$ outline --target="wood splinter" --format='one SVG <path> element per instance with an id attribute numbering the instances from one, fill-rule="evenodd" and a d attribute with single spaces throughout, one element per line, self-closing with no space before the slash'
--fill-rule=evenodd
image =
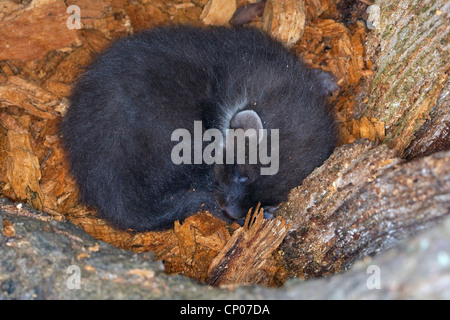
<path id="1" fill-rule="evenodd" d="M 272 254 L 278 247 L 286 235 L 290 228 L 290 223 L 279 217 L 269 220 L 263 218 L 263 210 L 259 203 L 255 210 L 250 209 L 245 220 L 244 226 L 234 232 L 231 238 L 220 252 L 212 261 L 209 268 L 206 283 L 216 286 L 220 286 L 234 284 L 252 284 L 257 283 L 263 285 L 269 285 L 269 283 L 279 268 L 273 259 Z"/>

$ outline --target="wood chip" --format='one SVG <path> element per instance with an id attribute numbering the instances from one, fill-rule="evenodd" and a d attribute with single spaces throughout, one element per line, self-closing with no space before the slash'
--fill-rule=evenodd
<path id="1" fill-rule="evenodd" d="M 32 138 L 30 134 L 17 132 L 13 130 L 9 130 L 7 134 L 8 144 L 7 161 L 6 165 L 8 181 L 17 198 L 21 200 L 25 200 L 38 210 L 42 210 L 43 206 L 44 196 L 40 187 L 39 182 L 41 178 L 41 173 L 38 158 L 34 155 L 32 145 Z"/>
<path id="2" fill-rule="evenodd" d="M 263 209 L 258 206 L 254 211 L 249 210 L 244 226 L 234 232 L 231 238 L 219 254 L 214 259 L 211 263 L 208 271 L 207 282 L 211 285 L 220 286 L 234 284 L 256 283 L 268 285 L 273 278 L 275 274 L 268 273 L 268 269 L 275 273 L 278 269 L 271 258 L 273 253 L 287 234 L 290 226 L 283 218 L 277 218 L 270 220 L 263 220 Z"/>
<path id="3" fill-rule="evenodd" d="M 223 25 L 227 24 L 232 17 L 236 9 L 236 0 L 209 0 L 205 6 L 201 15 L 200 18 L 205 24 L 210 25 Z"/>
<path id="4" fill-rule="evenodd" d="M 263 15 L 263 28 L 268 34 L 284 43 L 288 47 L 290 47 L 296 43 L 302 36 L 304 31 L 305 23 L 304 0 L 268 0 L 265 6 L 265 9 Z"/>
<path id="5" fill-rule="evenodd" d="M 7 237 L 14 237 L 16 233 L 14 228 L 12 224 L 7 220 L 3 220 L 3 223 L 2 234 Z"/>

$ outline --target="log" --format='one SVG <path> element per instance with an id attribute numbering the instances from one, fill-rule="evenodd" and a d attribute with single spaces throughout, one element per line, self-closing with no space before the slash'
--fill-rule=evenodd
<path id="1" fill-rule="evenodd" d="M 0 198 L 0 270 L 0 299 L 5 300 L 30 299 L 96 299 L 141 299 L 145 300 L 162 299 L 248 299 L 252 300 L 275 299 L 447 299 L 450 293 L 448 253 L 448 244 L 450 240 L 450 216 L 438 226 L 413 239 L 406 241 L 387 252 L 357 263 L 347 272 L 329 278 L 305 280 L 293 279 L 282 289 L 265 288 L 258 286 L 241 286 L 235 289 L 229 288 L 214 288 L 185 277 L 166 275 L 161 261 L 155 261 L 152 252 L 136 254 L 94 239 L 80 228 L 66 221 L 57 221 L 43 213 L 33 211 L 27 206 L 20 207 Z M 368 267 L 375 265 L 381 269 L 380 290 L 368 290 L 367 281 L 371 274 L 367 273 Z M 68 273 L 69 266 L 79 266 L 81 274 L 80 290 L 72 290 L 66 285 L 74 272 Z M 173 308 L 167 312 L 179 315 L 179 309 Z"/>
<path id="2" fill-rule="evenodd" d="M 408 159 L 412 159 L 419 157 L 426 156 L 441 150 L 450 150 L 450 94 L 448 88 L 450 88 L 450 79 L 447 79 L 447 82 L 444 87 L 448 89 L 443 90 L 437 102 L 436 106 L 434 106 L 430 114 L 430 117 L 415 134 L 411 143 L 405 151 L 404 156 Z"/>
<path id="3" fill-rule="evenodd" d="M 235 284 L 257 284 L 277 287 L 292 277 L 299 277 L 304 279 L 328 276 L 346 270 L 356 261 L 366 256 L 381 253 L 392 247 L 402 240 L 434 225 L 450 213 L 450 152 L 443 152 L 410 162 L 398 158 L 395 151 L 367 140 L 360 140 L 352 144 L 337 148 L 331 157 L 305 180 L 302 185 L 292 191 L 287 202 L 283 203 L 274 220 L 263 220 L 261 212 L 257 208 L 254 215 L 249 214 L 243 227 L 235 231 L 218 255 L 211 261 L 206 280 L 208 284 L 216 286 Z"/>
<path id="4" fill-rule="evenodd" d="M 448 2 L 444 0 L 422 0 L 413 2 L 406 0 L 386 0 L 374 2 L 380 7 L 380 26 L 369 33 L 366 47 L 367 53 L 366 58 L 374 63 L 377 69 L 368 94 L 369 101 L 361 106 L 364 115 L 369 118 L 374 117 L 386 124 L 386 136 L 385 143 L 402 155 L 417 133 L 430 117 L 430 112 L 447 106 L 437 103 L 440 96 L 448 95 L 450 89 L 447 81 L 450 64 L 448 57 L 450 46 L 448 40 L 450 28 L 448 23 L 449 19 Z M 446 131 L 447 123 L 435 123 L 434 131 Z M 422 138 L 426 145 L 430 136 L 425 134 Z"/>
<path id="5" fill-rule="evenodd" d="M 355 261 L 365 256 L 382 252 L 393 246 L 403 239 L 415 234 L 421 230 L 431 226 L 450 213 L 450 152 L 442 152 L 407 163 L 394 156 L 396 152 L 383 145 L 374 148 L 372 143 L 359 142 L 339 148 L 321 167 L 317 169 L 304 181 L 302 185 L 291 192 L 289 199 L 280 210 L 279 216 L 290 220 L 293 226 L 280 247 L 283 252 L 285 267 L 291 276 L 306 278 L 327 276 L 345 270 Z"/>

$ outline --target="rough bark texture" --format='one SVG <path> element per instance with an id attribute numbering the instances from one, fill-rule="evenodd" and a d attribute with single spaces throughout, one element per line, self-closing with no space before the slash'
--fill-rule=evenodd
<path id="1" fill-rule="evenodd" d="M 381 252 L 395 245 L 398 241 L 416 233 L 421 229 L 432 226 L 443 217 L 450 214 L 450 152 L 442 152 L 413 162 L 403 163 L 397 158 L 392 157 L 394 152 L 390 150 L 384 145 L 371 149 L 369 143 L 362 143 L 342 147 L 333 154 L 322 167 L 318 168 L 303 182 L 302 186 L 293 190 L 287 203 L 283 205 L 281 216 L 290 219 L 292 227 L 280 248 L 287 268 L 291 274 L 305 278 L 329 275 L 346 269 L 355 261 L 365 256 Z"/>
<path id="2" fill-rule="evenodd" d="M 428 119 L 432 109 L 448 108 L 448 100 L 443 104 L 437 104 L 439 96 L 447 96 L 450 89 L 447 80 L 450 68 L 449 52 L 450 48 L 449 39 L 450 26 L 448 22 L 450 18 L 450 4 L 444 0 L 384 0 L 375 2 L 381 8 L 381 27 L 369 33 L 366 49 L 368 53 L 368 59 L 372 60 L 377 68 L 370 91 L 368 104 L 364 106 L 364 114 L 368 117 L 374 117 L 381 121 L 385 122 L 387 130 L 385 142 L 401 155 L 414 138 L 414 135 Z M 448 122 L 434 124 L 433 131 L 446 131 Z M 421 139 L 429 139 L 424 135 Z"/>
<path id="3" fill-rule="evenodd" d="M 430 117 L 415 135 L 414 139 L 405 151 L 405 155 L 407 159 L 412 159 L 418 157 L 425 156 L 441 150 L 450 150 L 450 79 L 447 79 L 447 81 L 435 107 L 431 110 Z"/>
<path id="4" fill-rule="evenodd" d="M 382 252 L 421 230 L 432 226 L 441 219 L 450 214 L 450 152 L 440 152 L 428 157 L 407 163 L 395 156 L 395 151 L 391 150 L 385 145 L 377 146 L 367 140 L 363 140 L 338 148 L 324 164 L 318 168 L 297 188 L 292 191 L 288 200 L 277 213 L 277 219 L 269 222 L 260 220 L 251 227 L 245 227 L 237 230 L 216 258 L 212 261 L 208 274 L 207 283 L 218 285 L 249 282 L 274 285 L 278 280 L 282 283 L 288 277 L 310 278 L 327 276 L 346 270 L 353 262 L 366 256 Z M 288 219 L 290 228 L 287 233 L 285 222 L 281 218 Z M 276 249 L 282 240 L 280 248 Z"/>
<path id="5" fill-rule="evenodd" d="M 163 272 L 162 262 L 155 262 L 151 253 L 134 254 L 94 239 L 81 229 L 68 222 L 59 222 L 43 213 L 32 211 L 25 207 L 19 209 L 3 199 L 0 202 L 0 293 L 0 299 L 155 299 L 159 298 L 182 299 L 382 299 L 406 299 L 411 298 L 450 299 L 450 218 L 443 220 L 439 226 L 403 243 L 388 251 L 373 258 L 368 258 L 355 264 L 348 272 L 328 278 L 304 281 L 297 279 L 292 279 L 282 288 L 276 290 L 257 286 L 238 287 L 222 289 L 211 287 L 181 276 L 169 276 Z M 74 271 L 67 273 L 70 265 L 79 266 L 81 273 L 80 289 L 68 289 L 67 282 Z M 370 276 L 368 266 L 379 266 L 381 289 L 369 289 L 367 283 Z"/>
<path id="6" fill-rule="evenodd" d="M 300 187 L 294 190 L 280 214 L 291 222 L 290 231 L 282 245 L 278 247 L 288 229 L 281 217 L 271 221 L 263 221 L 260 216 L 251 227 L 230 226 L 206 213 L 196 215 L 164 232 L 139 233 L 115 230 L 78 203 L 77 189 L 68 169 L 57 128 L 67 106 L 67 98 L 74 82 L 96 54 L 117 38 L 160 25 L 179 24 L 205 25 L 200 16 L 203 11 L 220 16 L 218 1 L 121 0 L 117 1 L 61 0 L 18 1 L 4 0 L 0 9 L 0 30 L 5 30 L 5 40 L 0 45 L 0 192 L 12 199 L 24 201 L 49 213 L 51 217 L 8 205 L 0 215 L 0 298 L 156 298 L 167 297 L 214 298 L 403 297 L 448 297 L 449 269 L 449 222 L 427 234 L 423 243 L 413 239 L 408 246 L 374 262 L 380 265 L 387 279 L 382 291 L 368 291 L 365 282 L 368 276 L 364 269 L 335 276 L 329 280 L 308 281 L 290 280 L 284 290 L 272 291 L 259 288 L 240 288 L 234 291 L 215 290 L 181 277 L 167 277 L 146 251 L 153 251 L 156 258 L 165 261 L 165 272 L 184 275 L 217 285 L 236 283 L 282 284 L 289 275 L 307 278 L 333 274 L 349 267 L 356 259 L 385 250 L 402 239 L 449 213 L 449 153 L 440 153 L 407 164 L 397 157 L 409 145 L 405 155 L 411 159 L 448 148 L 449 135 L 448 24 L 448 4 L 443 0 L 380 0 L 381 18 L 379 28 L 370 32 L 366 48 L 365 9 L 371 1 L 304 0 L 306 25 L 303 36 L 292 49 L 310 65 L 330 71 L 337 77 L 342 93 L 332 98 L 339 125 L 340 144 L 350 143 L 359 138 L 382 141 L 387 133 L 386 142 L 393 150 L 363 142 L 342 147 Z M 68 264 L 79 265 L 83 273 L 82 291 L 69 291 L 65 285 Z M 80 6 L 82 28 L 78 30 L 66 28 L 67 7 L 73 4 Z M 299 8 L 298 1 L 268 1 L 279 5 L 273 12 L 281 16 Z M 61 221 L 65 218 L 84 228 L 88 233 L 128 251 L 116 249 L 91 238 L 70 223 Z M 284 18 L 284 35 L 295 33 L 297 25 Z M 262 27 L 262 17 L 251 20 L 251 26 Z M 237 8 L 257 1 L 236 0 Z M 227 23 L 228 16 L 217 23 Z M 373 84 L 368 79 L 375 74 Z"/>

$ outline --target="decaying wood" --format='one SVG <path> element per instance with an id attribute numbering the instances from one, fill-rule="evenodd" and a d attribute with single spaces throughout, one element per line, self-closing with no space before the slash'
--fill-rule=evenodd
<path id="1" fill-rule="evenodd" d="M 405 0 L 391 0 L 380 3 L 383 25 L 369 34 L 369 47 L 365 47 L 367 30 L 362 20 L 363 7 L 373 1 L 315 0 L 267 1 L 263 18 L 257 17 L 247 24 L 261 28 L 264 22 L 267 31 L 287 44 L 311 66 L 329 71 L 337 77 L 341 92 L 331 99 L 339 125 L 339 143 L 343 145 L 362 138 L 383 142 L 384 137 L 397 152 L 362 141 L 340 148 L 298 188 L 293 190 L 279 217 L 269 221 L 258 214 L 242 228 L 236 225 L 229 226 L 206 212 L 201 212 L 175 225 L 173 229 L 162 232 L 137 233 L 131 230 L 117 231 L 96 216 L 95 211 L 79 204 L 77 187 L 71 176 L 57 129 L 59 122 L 67 107 L 66 99 L 75 81 L 96 54 L 108 46 L 112 40 L 149 28 L 168 24 L 227 25 L 236 7 L 255 4 L 257 0 L 125 1 L 53 0 L 20 2 L 4 0 L 0 9 L 0 27 L 5 37 L 0 44 L 0 185 L 2 193 L 12 199 L 28 202 L 59 220 L 65 217 L 97 238 L 134 252 L 153 251 L 158 259 L 163 260 L 168 273 L 185 275 L 215 285 L 242 283 L 281 285 L 289 276 L 312 277 L 327 275 L 346 269 L 356 258 L 382 250 L 448 212 L 448 181 L 449 155 L 442 153 L 407 164 L 395 156 L 411 142 L 406 154 L 410 159 L 448 148 L 449 130 L 448 59 L 444 56 L 448 49 L 447 11 L 442 10 L 444 1 L 421 0 L 413 5 Z M 66 28 L 67 6 L 77 4 L 81 10 L 82 29 L 76 30 Z M 3 221 L 3 233 L 12 234 L 11 227 Z M 13 206 L 9 210 L 22 215 L 20 208 Z"/>
<path id="2" fill-rule="evenodd" d="M 9 130 L 7 134 L 8 146 L 6 168 L 9 185 L 17 199 L 24 200 L 31 204 L 35 208 L 39 210 L 43 210 L 43 202 L 44 196 L 40 187 L 39 182 L 41 174 L 38 158 L 34 155 L 31 136 L 28 132 L 25 133 L 12 130 Z"/>
<path id="3" fill-rule="evenodd" d="M 327 66 L 327 70 L 332 72 L 337 78 L 342 90 L 350 86 L 356 86 L 362 77 L 372 74 L 370 67 L 364 57 L 365 27 L 360 21 L 348 27 L 344 23 L 329 19 L 323 19 L 317 18 L 312 21 L 306 26 L 304 35 L 294 48 L 295 52 L 302 56 L 306 62 L 316 67 L 322 67 Z"/>
<path id="4" fill-rule="evenodd" d="M 68 217 L 71 222 L 80 226 L 90 234 L 94 235 L 98 239 L 112 244 L 120 248 L 142 253 L 150 251 L 154 252 L 156 259 L 164 261 L 166 272 L 170 274 L 181 274 L 200 281 L 205 281 L 209 266 L 213 258 L 216 257 L 230 239 L 230 234 L 235 228 L 227 227 L 225 222 L 213 216 L 207 212 L 201 212 L 188 218 L 182 223 L 176 221 L 173 229 L 155 232 L 142 232 L 138 233 L 131 230 L 122 231 L 114 229 L 103 220 L 96 217 L 91 211 L 83 207 L 75 207 Z"/>
<path id="5" fill-rule="evenodd" d="M 307 24 L 302 38 L 293 48 L 294 52 L 301 56 L 308 64 L 316 68 L 320 68 L 330 72 L 337 78 L 337 82 L 340 88 L 340 92 L 331 102 L 339 127 L 339 145 L 351 143 L 360 138 L 367 138 L 373 141 L 382 141 L 385 136 L 384 123 L 375 117 L 354 118 L 362 112 L 355 112 L 355 106 L 367 103 L 368 79 L 373 73 L 371 61 L 367 59 L 364 47 L 366 39 L 366 29 L 363 23 L 359 21 L 349 25 L 332 19 L 315 18 Z"/>
<path id="6" fill-rule="evenodd" d="M 67 28 L 66 23 L 68 16 L 66 13 L 67 8 L 63 1 L 33 1 L 27 5 L 26 10 L 20 10 L 15 14 L 9 15 L 0 21 L 0 30 L 2 30 L 2 40 L 0 44 L 0 60 L 4 60 L 13 58 L 24 60 L 33 60 L 41 57 L 47 52 L 56 49 L 67 47 L 75 43 L 79 42 L 76 32 Z M 24 37 L 27 37 L 28 41 L 24 41 Z"/>
<path id="7" fill-rule="evenodd" d="M 40 184 L 42 190 L 45 196 L 44 201 L 44 211 L 53 216 L 57 212 L 67 212 L 76 206 L 79 201 L 79 192 L 75 180 L 71 175 L 67 174 L 69 170 L 69 166 L 64 149 L 59 138 L 59 135 L 56 129 L 49 127 L 44 139 L 43 138 L 40 145 L 48 149 L 48 151 L 41 163 L 42 178 Z"/>
<path id="8" fill-rule="evenodd" d="M 66 106 L 64 102 L 60 101 L 56 96 L 37 85 L 27 81 L 21 77 L 15 76 L 11 76 L 5 84 L 0 86 L 0 102 L 3 108 L 12 105 L 25 109 L 27 113 L 43 119 L 54 119 L 61 115 L 59 111 L 63 110 Z"/>
<path id="9" fill-rule="evenodd" d="M 336 3 L 338 11 L 340 14 L 340 19 L 348 23 L 353 23 L 357 21 L 357 20 L 364 21 L 368 22 L 368 14 L 367 10 L 368 6 L 373 5 L 373 0 L 342 0 Z"/>
<path id="10" fill-rule="evenodd" d="M 284 43 L 288 47 L 290 47 L 296 43 L 303 35 L 305 23 L 305 17 L 304 0 L 268 0 L 265 5 L 263 16 L 263 28 L 268 34 Z"/>
<path id="11" fill-rule="evenodd" d="M 245 222 L 244 227 L 235 231 L 220 253 L 211 262 L 206 282 L 215 286 L 235 284 L 256 284 L 269 285 L 273 280 L 278 269 L 274 264 L 272 260 L 272 254 L 277 248 L 286 235 L 289 230 L 290 226 L 284 219 L 278 218 L 271 220 L 263 220 L 263 210 L 258 206 L 252 215 L 252 209 L 250 209 Z"/>
<path id="12" fill-rule="evenodd" d="M 315 18 L 319 17 L 321 15 L 328 9 L 330 4 L 333 4 L 334 1 L 324 0 L 305 0 L 304 3 L 305 11 L 307 19 L 310 21 Z"/>
<path id="13" fill-rule="evenodd" d="M 383 141 L 385 137 L 385 126 L 384 122 L 378 122 L 376 118 L 371 118 L 370 121 L 367 117 L 363 116 L 360 120 L 353 119 L 353 118 L 349 121 L 341 121 L 339 128 L 339 136 L 338 145 L 343 145 L 348 143 L 352 143 L 359 139 L 368 139 L 371 141 Z"/>
<path id="14" fill-rule="evenodd" d="M 429 117 L 430 111 L 435 108 L 439 97 L 443 94 L 448 94 L 449 89 L 447 80 L 450 68 L 448 53 L 450 49 L 449 38 L 450 27 L 448 22 L 450 18 L 447 0 L 422 0 L 413 2 L 406 0 L 389 0 L 375 2 L 380 6 L 381 24 L 379 28 L 372 31 L 369 35 L 366 48 L 369 60 L 373 60 L 378 69 L 376 73 L 368 96 L 369 100 L 365 106 L 364 116 L 375 117 L 386 124 L 386 143 L 401 155 L 414 138 L 414 134 L 419 130 Z M 445 130 L 446 123 L 436 123 L 438 127 L 432 130 Z"/>
<path id="15" fill-rule="evenodd" d="M 200 18 L 206 25 L 222 25 L 227 24 L 232 17 L 236 10 L 236 0 L 209 0 L 205 6 L 201 15 Z"/>
<path id="16" fill-rule="evenodd" d="M 281 246 L 286 269 L 294 276 L 305 278 L 324 276 L 345 270 L 356 260 L 364 256 L 380 252 L 394 245 L 400 240 L 412 235 L 432 224 L 450 213 L 450 152 L 440 153 L 408 163 L 394 157 L 395 153 L 384 145 L 376 147 L 366 141 L 340 147 L 320 168 L 314 171 L 300 186 L 292 191 L 288 202 L 283 205 L 280 215 L 290 220 L 293 226 Z"/>
<path id="17" fill-rule="evenodd" d="M 447 83 L 445 84 L 437 103 L 433 108 L 430 114 L 430 117 L 415 135 L 414 139 L 406 150 L 404 154 L 407 159 L 412 159 L 418 157 L 429 155 L 435 152 L 443 150 L 450 150 L 450 79 L 447 79 Z"/>
<path id="18" fill-rule="evenodd" d="M 217 219 L 209 214 L 204 213 L 186 219 L 182 224 L 176 222 L 174 228 L 174 232 L 178 241 L 176 247 L 162 256 L 157 257 L 165 261 L 166 271 L 171 274 L 176 273 L 180 273 L 203 282 L 206 280 L 207 271 L 211 261 L 225 245 L 230 238 L 230 232 L 225 228 L 226 223 Z"/>

